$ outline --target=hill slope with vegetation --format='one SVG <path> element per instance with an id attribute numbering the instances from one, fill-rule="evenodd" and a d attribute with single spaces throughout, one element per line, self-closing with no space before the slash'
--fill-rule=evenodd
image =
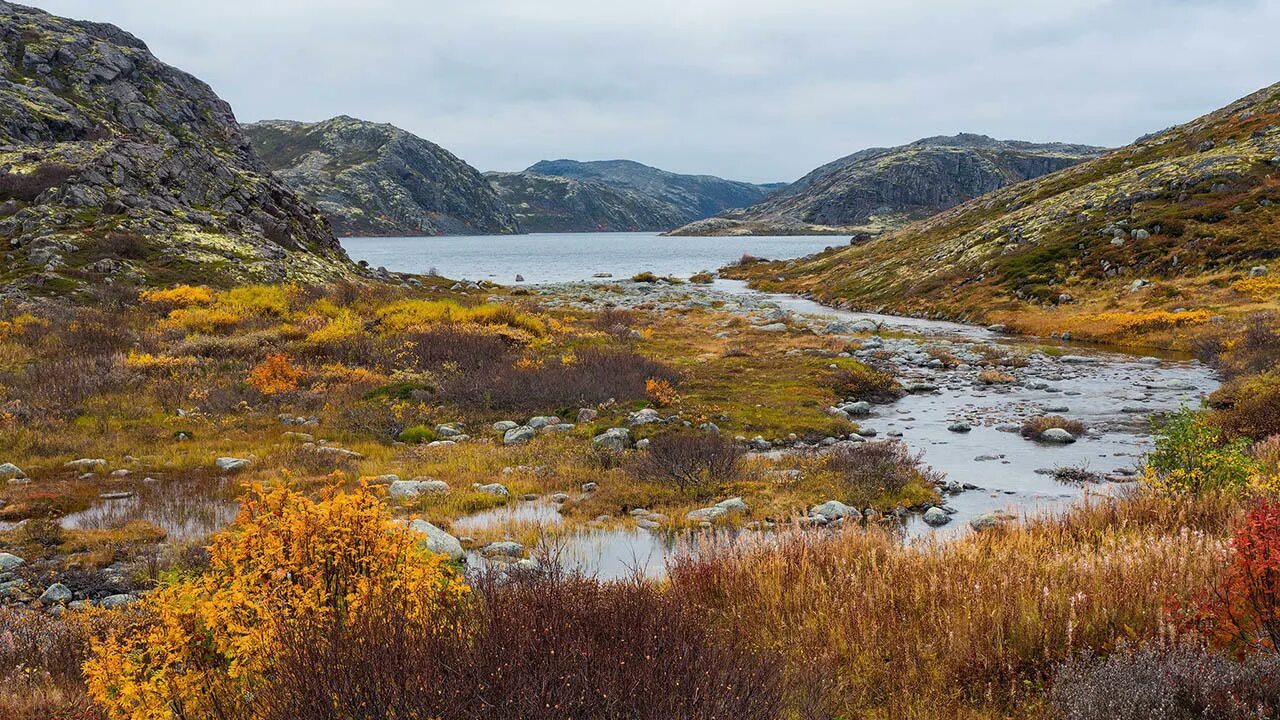
<path id="1" fill-rule="evenodd" d="M 140 40 L 114 26 L 64 19 L 27 7 L 0 1 L 0 237 L 7 241 L 0 280 L 13 293 L 63 293 L 104 280 L 132 283 L 164 282 L 199 276 L 203 281 L 319 279 L 352 273 L 353 269 L 323 217 L 267 171 L 241 132 L 230 108 L 205 83 L 157 60 Z"/>
<path id="2" fill-rule="evenodd" d="M 1103 148 L 1059 143 L 1039 144 L 1016 141 L 1001 141 L 973 133 L 927 138 L 899 147 L 866 149 L 819 167 L 796 182 L 753 205 L 723 213 L 675 230 L 676 235 L 876 234 L 935 213 L 1001 187 L 1055 171 L 1098 155 Z"/>
<path id="3" fill-rule="evenodd" d="M 340 236 L 418 236 L 516 233 L 520 228 L 508 208 L 476 169 L 440 146 L 394 126 L 341 116 L 317 123 L 276 120 L 255 123 L 244 127 L 258 152 L 279 178 L 323 210 Z"/>
<path id="4" fill-rule="evenodd" d="M 821 301 L 842 306 L 1011 323 L 1032 331 L 1072 333 L 1081 337 L 1112 338 L 1145 333 L 1161 344 L 1176 344 L 1189 327 L 1209 322 L 1215 315 L 1271 308 L 1280 292 L 1280 280 L 1270 274 L 1280 228 L 1280 85 L 1273 85 L 1191 122 L 1149 135 L 1095 160 L 999 190 L 875 240 L 788 262 L 750 264 L 730 272 L 769 289 L 808 293 Z"/>

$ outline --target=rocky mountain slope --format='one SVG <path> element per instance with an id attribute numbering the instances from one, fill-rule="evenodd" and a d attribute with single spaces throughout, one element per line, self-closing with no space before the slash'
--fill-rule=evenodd
<path id="1" fill-rule="evenodd" d="M 1098 323 L 1142 323 L 1168 328 L 1209 319 L 1215 314 L 1276 305 L 1280 284 L 1269 264 L 1280 252 L 1280 88 L 1278 83 L 1186 124 L 1149 135 L 1097 159 L 991 193 L 879 238 L 795 261 L 757 264 L 733 270 L 767 288 L 806 292 L 832 304 L 973 319 L 1043 315 L 1042 330 L 1073 324 L 1085 332 Z"/>
<path id="2" fill-rule="evenodd" d="M 485 175 L 514 214 L 521 228 L 527 232 L 583 232 L 664 231 L 682 224 L 684 215 L 672 206 L 624 186 L 616 186 L 597 181 L 538 174 L 526 171 L 514 173 L 490 172 Z"/>
<path id="3" fill-rule="evenodd" d="M 114 26 L 63 19 L 32 8 L 0 1 L 0 238 L 5 242 L 0 281 L 5 292 L 65 292 L 103 282 L 143 282 L 320 279 L 355 271 L 321 214 L 270 174 L 241 133 L 229 106 L 202 82 L 157 60 L 140 40 Z"/>
<path id="4" fill-rule="evenodd" d="M 763 185 L 727 180 L 713 176 L 676 174 L 627 160 L 594 161 L 586 162 L 562 159 L 535 163 L 525 171 L 536 175 L 561 177 L 583 182 L 597 183 L 622 191 L 629 191 L 666 207 L 674 222 L 654 226 L 618 228 L 635 230 L 668 229 L 713 215 L 729 208 L 743 207 L 758 201 L 776 189 L 778 185 Z M 590 218 L 583 218 L 577 224 L 590 224 Z"/>
<path id="5" fill-rule="evenodd" d="M 341 116 L 317 123 L 274 120 L 245 125 L 245 130 L 257 151 L 270 168 L 294 190 L 320 207 L 341 236 L 405 236 L 518 233 L 519 227 L 512 214 L 483 176 L 474 168 L 441 147 L 397 127 Z"/>
<path id="6" fill-rule="evenodd" d="M 962 134 L 954 136 L 926 138 L 900 147 L 867 149 L 821 166 L 794 183 L 749 207 L 731 210 L 672 232 L 678 235 L 875 234 L 927 216 L 1006 185 L 1037 177 L 1099 155 L 1103 148 L 1056 143 L 1046 144 L 996 140 L 982 135 Z"/>

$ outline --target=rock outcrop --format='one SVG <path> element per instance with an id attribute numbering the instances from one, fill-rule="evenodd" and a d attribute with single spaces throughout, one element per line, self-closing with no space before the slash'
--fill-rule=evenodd
<path id="1" fill-rule="evenodd" d="M 258 153 L 281 180 L 322 210 L 340 236 L 419 236 L 517 233 L 520 229 L 509 208 L 477 170 L 440 146 L 394 126 L 341 116 L 315 123 L 275 120 L 245 125 L 245 130 Z"/>
<path id="2" fill-rule="evenodd" d="M 527 232 L 582 232 L 665 231 L 682 224 L 684 215 L 676 208 L 623 186 L 616 186 L 597 181 L 546 175 L 526 171 L 514 173 L 486 172 L 486 177 L 510 208 L 521 228 Z"/>
<path id="3" fill-rule="evenodd" d="M 356 272 L 322 215 L 268 172 L 243 135 L 229 106 L 204 83 L 157 60 L 139 39 L 111 25 L 67 20 L 32 8 L 0 1 L 0 242 L 4 253 L 0 276 L 6 293 L 65 294 L 103 283 L 163 283 L 191 281 L 219 284 L 239 281 L 322 280 Z"/>
<path id="4" fill-rule="evenodd" d="M 933 214 L 999 188 L 1050 173 L 1099 155 L 1103 148 L 1058 143 L 1044 144 L 996 140 L 982 135 L 962 134 L 951 137 L 926 138 L 900 147 L 867 149 L 824 165 L 758 203 L 679 228 L 675 235 L 876 234 Z"/>
<path id="5" fill-rule="evenodd" d="M 1245 308 L 1276 293 L 1266 263 L 1280 256 L 1275 235 L 1280 224 L 1280 193 L 1275 186 L 1280 170 L 1280 83 L 1185 124 L 1154 133 L 1096 159 L 993 192 L 884 236 L 786 263 L 758 263 L 729 271 L 766 289 L 809 293 L 821 301 L 851 307 L 972 320 L 990 318 L 997 312 L 1068 306 L 1081 309 L 1096 301 L 1098 311 L 1113 309 L 1116 299 L 1132 298 L 1134 307 L 1178 311 L 1190 307 Z"/>
<path id="6" fill-rule="evenodd" d="M 729 208 L 741 207 L 755 203 L 779 187 L 727 180 L 713 176 L 676 174 L 627 160 L 595 161 L 554 160 L 537 162 L 525 172 L 537 176 L 550 176 L 566 178 L 580 182 L 603 185 L 629 196 L 637 196 L 651 201 L 633 212 L 645 223 L 612 227 L 619 230 L 669 230 L 684 224 L 716 214 Z M 591 217 L 574 218 L 573 224 L 589 226 Z M 576 190 L 578 186 L 564 185 L 565 192 Z M 631 200 L 629 207 L 636 207 L 636 200 Z M 560 204 L 572 205 L 575 201 Z M 665 208 L 659 214 L 657 208 Z"/>

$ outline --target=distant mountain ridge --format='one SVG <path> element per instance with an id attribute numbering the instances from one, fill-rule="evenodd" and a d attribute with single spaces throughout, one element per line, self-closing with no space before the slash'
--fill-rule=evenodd
<path id="1" fill-rule="evenodd" d="M 536 233 L 557 232 L 599 232 L 662 231 L 681 225 L 684 216 L 670 206 L 630 188 L 597 181 L 538 174 L 528 171 L 511 173 L 491 172 L 484 175 L 511 210 L 523 231 Z"/>
<path id="2" fill-rule="evenodd" d="M 111 25 L 64 19 L 33 8 L 0 1 L 0 222 L 0 234 L 6 249 L 0 265 L 0 289 L 21 293 L 70 293 L 111 283 L 142 284 L 188 281 L 221 284 L 239 281 L 321 280 L 350 275 L 356 271 L 321 214 L 270 174 L 248 143 L 230 108 L 205 83 L 156 59 L 141 40 Z"/>
<path id="3" fill-rule="evenodd" d="M 678 235 L 845 233 L 875 234 L 935 213 L 1010 184 L 1037 177 L 1100 155 L 1104 148 L 1083 145 L 996 140 L 984 135 L 964 133 L 953 136 L 935 136 L 896 147 L 865 149 L 819 167 L 792 184 L 747 207 L 728 211 L 673 231 Z"/>
<path id="4" fill-rule="evenodd" d="M 327 216 L 340 236 L 401 236 L 519 233 L 519 224 L 480 172 L 442 147 L 392 125 L 340 116 L 316 123 L 281 120 L 264 121 L 244 126 L 258 153 L 275 174 L 296 191 L 316 204 Z"/>
<path id="5" fill-rule="evenodd" d="M 728 180 L 708 175 L 689 175 L 673 173 L 628 160 L 582 161 L 562 159 L 541 161 L 529 167 L 525 172 L 535 175 L 564 177 L 581 182 L 592 182 L 635 193 L 667 208 L 663 215 L 669 215 L 674 223 L 627 229 L 666 230 L 733 208 L 749 205 L 762 199 L 777 188 L 777 184 L 764 185 Z"/>

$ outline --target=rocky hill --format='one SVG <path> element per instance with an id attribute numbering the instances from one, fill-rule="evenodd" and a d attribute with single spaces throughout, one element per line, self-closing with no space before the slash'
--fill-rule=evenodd
<path id="1" fill-rule="evenodd" d="M 672 207 L 632 189 L 591 180 L 578 180 L 567 177 L 541 175 L 529 171 L 514 173 L 486 173 L 486 177 L 512 211 L 521 228 L 528 232 L 583 232 L 662 231 L 680 225 L 684 216 Z"/>
<path id="2" fill-rule="evenodd" d="M 1002 189 L 875 239 L 796 261 L 758 264 L 733 270 L 767 288 L 807 292 L 828 303 L 968 319 L 1026 318 L 1029 313 L 1042 315 L 1041 329 L 1076 327 L 1089 334 L 1092 325 L 1121 321 L 1169 327 L 1210 318 L 1215 314 L 1273 305 L 1280 296 L 1280 282 L 1267 264 L 1280 254 L 1280 92 L 1278 83 L 1186 124 L 1149 135 L 1097 159 Z"/>
<path id="3" fill-rule="evenodd" d="M 595 161 L 554 160 L 535 163 L 526 170 L 534 175 L 563 177 L 583 182 L 591 182 L 634 193 L 666 207 L 674 222 L 658 226 L 619 228 L 638 230 L 659 229 L 666 230 L 716 214 L 729 208 L 741 207 L 755 203 L 778 188 L 777 184 L 763 185 L 727 180 L 713 176 L 676 174 L 627 160 Z"/>
<path id="4" fill-rule="evenodd" d="M 341 116 L 317 123 L 273 120 L 246 125 L 244 130 L 267 165 L 294 190 L 320 207 L 341 236 L 408 236 L 517 233 L 520 229 L 512 214 L 483 176 L 474 168 L 441 147 L 397 127 Z"/>
<path id="5" fill-rule="evenodd" d="M 926 138 L 900 147 L 867 149 L 821 166 L 794 183 L 755 204 L 682 227 L 671 234 L 684 235 L 847 234 L 875 234 L 927 216 L 1009 184 L 1043 175 L 1099 155 L 1103 148 L 1056 143 L 1046 144 L 996 140 L 982 135 L 962 134 L 954 136 Z"/>
<path id="6" fill-rule="evenodd" d="M 0 237 L 5 245 L 0 280 L 5 293 L 65 293 L 102 282 L 155 283 L 188 280 L 217 283 L 244 280 L 321 279 L 354 272 L 323 216 L 268 173 L 239 129 L 230 107 L 202 82 L 157 60 L 140 40 L 114 26 L 63 19 L 32 8 L 0 1 Z"/>

